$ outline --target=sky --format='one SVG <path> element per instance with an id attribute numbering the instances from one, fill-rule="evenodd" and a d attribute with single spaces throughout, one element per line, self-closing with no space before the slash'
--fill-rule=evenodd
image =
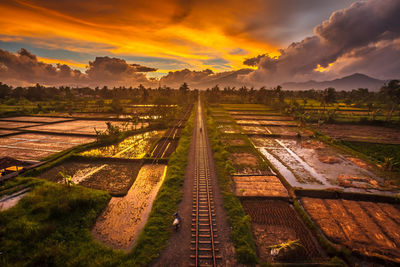
<path id="1" fill-rule="evenodd" d="M 77 0 L 62 1 L 46 0 L 9 0 L 0 2 L 0 81 L 14 85 L 26 85 L 40 83 L 45 85 L 134 86 L 141 84 L 154 87 L 159 85 L 178 86 L 184 82 L 199 88 L 212 86 L 216 84 L 238 86 L 272 86 L 282 82 L 332 79 L 358 72 L 382 79 L 398 78 L 400 67 L 400 0 L 369 0 L 365 1 L 343 0 L 246 0 L 226 0 L 214 1 L 174 0 L 133 1 Z"/>

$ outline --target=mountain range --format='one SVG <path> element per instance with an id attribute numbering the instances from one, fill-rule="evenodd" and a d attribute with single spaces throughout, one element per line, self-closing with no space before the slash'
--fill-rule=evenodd
<path id="1" fill-rule="evenodd" d="M 388 81 L 376 79 L 360 73 L 356 73 L 349 76 L 346 76 L 341 78 L 328 81 L 320 81 L 320 82 L 312 80 L 305 82 L 287 82 L 282 84 L 283 90 L 305 90 L 312 89 L 321 90 L 329 87 L 333 87 L 338 91 L 344 90 L 346 91 L 354 89 L 363 88 L 367 88 L 371 91 L 377 91 Z"/>

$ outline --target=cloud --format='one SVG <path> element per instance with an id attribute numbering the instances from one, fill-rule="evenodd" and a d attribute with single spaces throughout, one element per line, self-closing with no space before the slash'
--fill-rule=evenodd
<path id="1" fill-rule="evenodd" d="M 364 70 L 372 77 L 381 67 L 382 62 L 379 57 L 389 59 L 389 55 L 393 56 L 392 61 L 400 61 L 400 53 L 395 53 L 398 49 L 398 40 L 400 36 L 400 21 L 397 16 L 400 12 L 400 1 L 394 0 L 370 0 L 365 2 L 358 2 L 345 9 L 333 13 L 330 18 L 314 28 L 315 35 L 306 38 L 299 42 L 292 43 L 285 49 L 280 50 L 281 54 L 279 57 L 261 56 L 251 59 L 247 63 L 251 64 L 258 61 L 258 70 L 248 75 L 244 80 L 264 84 L 269 82 L 270 84 L 288 81 L 304 80 L 312 78 L 326 78 L 330 75 L 345 75 Z M 314 69 L 319 65 L 330 70 L 325 73 L 314 72 Z M 386 73 L 379 73 L 386 76 L 398 73 L 398 69 L 387 69 Z M 334 71 L 336 62 L 342 66 Z M 362 67 L 366 62 L 369 68 Z M 389 65 L 394 68 L 398 66 L 395 64 Z M 350 66 L 357 67 L 358 69 L 350 68 Z"/>
<path id="2" fill-rule="evenodd" d="M 187 69 L 182 70 L 169 72 L 166 76 L 162 77 L 160 80 L 161 85 L 167 85 L 173 87 L 178 87 L 184 82 L 188 83 L 191 88 L 204 89 L 212 87 L 218 84 L 218 85 L 222 87 L 229 86 L 237 86 L 248 85 L 250 84 L 245 84 L 241 81 L 240 77 L 248 74 L 253 71 L 250 69 L 243 69 L 232 71 L 227 71 L 215 73 L 211 70 L 208 69 L 200 71 L 194 71 Z"/>
<path id="3" fill-rule="evenodd" d="M 62 1 L 32 0 L 26 1 L 10 0 L 0 2 L 2 13 L 0 17 L 1 34 L 0 39 L 9 42 L 24 42 L 22 46 L 32 45 L 36 48 L 46 48 L 53 51 L 59 49 L 90 54 L 90 59 L 96 55 L 105 55 L 118 57 L 141 56 L 174 60 L 187 63 L 186 68 L 201 69 L 209 67 L 203 64 L 204 59 L 221 57 L 228 61 L 233 70 L 242 68 L 242 55 L 256 56 L 264 51 L 276 54 L 278 48 L 310 32 L 315 24 L 328 16 L 332 11 L 346 6 L 356 0 L 309 0 L 305 1 L 291 0 L 223 0 L 217 1 L 169 0 L 135 1 L 115 0 L 111 2 L 107 0 L 76 0 Z M 153 65 L 161 69 L 176 70 L 176 66 L 171 64 L 167 67 L 159 65 Z M 218 69 L 226 69 L 223 62 Z M 42 57 L 49 57 L 42 54 L 37 54 Z M 231 50 L 238 46 L 239 50 Z"/>
<path id="4" fill-rule="evenodd" d="M 84 75 L 78 70 L 74 70 L 64 64 L 59 64 L 55 66 L 39 61 L 35 55 L 23 48 L 15 54 L 0 49 L 0 64 L 2 67 L 0 73 L 0 77 L 2 81 L 13 85 L 30 84 L 38 83 L 47 84 L 68 84 L 81 82 L 85 79 Z"/>
<path id="5" fill-rule="evenodd" d="M 255 57 L 250 58 L 246 58 L 243 62 L 244 65 L 251 66 L 257 66 L 262 58 L 266 57 L 266 54 L 261 54 L 263 55 L 259 55 Z"/>
<path id="6" fill-rule="evenodd" d="M 146 78 L 144 72 L 155 71 L 156 69 L 136 64 L 128 64 L 124 59 L 105 57 L 96 57 L 94 61 L 89 61 L 88 67 L 84 73 L 79 70 L 73 69 L 65 64 L 48 64 L 38 60 L 37 56 L 22 47 L 16 54 L 0 49 L 0 77 L 3 82 L 13 85 L 26 85 L 38 83 L 46 85 L 68 85 L 91 86 L 130 86 L 137 85 L 141 83 L 145 85 L 153 85 L 155 82 Z"/>
<path id="7" fill-rule="evenodd" d="M 152 72 L 157 71 L 157 68 L 155 68 L 139 65 L 141 64 L 131 64 L 132 67 L 134 67 L 136 72 Z"/>

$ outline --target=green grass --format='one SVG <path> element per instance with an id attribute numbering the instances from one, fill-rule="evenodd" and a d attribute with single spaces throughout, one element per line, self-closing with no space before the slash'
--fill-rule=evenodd
<path id="1" fill-rule="evenodd" d="M 15 207 L 0 213 L 0 256 L 0 266 L 74 266 L 117 265 L 124 257 L 123 253 L 106 248 L 92 239 L 90 229 L 98 216 L 108 203 L 110 196 L 105 192 L 77 186 L 68 187 L 64 185 L 57 184 L 34 178 L 23 178 L 35 183 L 31 192 L 21 200 Z"/>
<path id="2" fill-rule="evenodd" d="M 139 236 L 136 244 L 129 256 L 128 264 L 132 266 L 148 266 L 159 254 L 166 244 L 172 231 L 171 226 L 172 213 L 176 212 L 178 205 L 182 198 L 183 194 L 182 188 L 185 176 L 185 172 L 188 161 L 188 155 L 190 147 L 194 121 L 194 111 L 191 116 L 182 132 L 177 149 L 171 156 L 168 163 L 168 168 L 164 182 L 159 191 L 155 200 L 148 220 L 143 230 Z"/>
<path id="3" fill-rule="evenodd" d="M 236 251 L 236 256 L 239 263 L 251 265 L 255 265 L 257 262 L 256 252 L 251 230 L 251 219 L 245 212 L 238 198 L 232 193 L 230 189 L 232 182 L 230 176 L 235 171 L 229 159 L 229 153 L 222 142 L 220 133 L 216 126 L 215 122 L 208 112 L 207 113 L 206 120 L 208 133 L 213 152 L 215 167 L 218 179 L 218 181 L 224 200 L 224 207 L 227 213 L 227 218 L 232 230 L 231 238 Z"/>
<path id="4" fill-rule="evenodd" d="M 341 141 L 342 144 L 354 150 L 363 154 L 371 160 L 381 165 L 385 163 L 390 158 L 393 164 L 393 171 L 400 172 L 400 144 L 387 144 L 373 143 L 353 141 Z"/>

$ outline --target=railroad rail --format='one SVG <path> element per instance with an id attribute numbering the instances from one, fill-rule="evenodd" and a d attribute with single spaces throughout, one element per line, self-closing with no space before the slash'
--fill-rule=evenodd
<path id="1" fill-rule="evenodd" d="M 192 225 L 191 230 L 192 234 L 191 247 L 191 253 L 190 257 L 192 262 L 192 266 L 217 266 L 218 260 L 222 258 L 219 254 L 218 244 L 219 244 L 216 225 L 215 211 L 208 156 L 206 138 L 204 133 L 201 129 L 205 128 L 201 113 L 201 107 L 199 101 L 197 117 L 197 127 L 195 155 L 195 175 L 193 193 L 192 218 Z"/>
<path id="2" fill-rule="evenodd" d="M 164 157 L 168 149 L 171 144 L 171 140 L 177 140 L 178 138 L 177 134 L 180 128 L 185 124 L 187 120 L 190 115 L 192 108 L 188 108 L 185 112 L 183 117 L 180 119 L 178 121 L 173 127 L 168 130 L 167 130 L 165 138 L 155 146 L 153 150 L 150 153 L 150 157 L 154 158 L 152 164 L 156 163 L 157 162 Z M 156 153 L 155 153 L 158 147 L 162 148 Z"/>

